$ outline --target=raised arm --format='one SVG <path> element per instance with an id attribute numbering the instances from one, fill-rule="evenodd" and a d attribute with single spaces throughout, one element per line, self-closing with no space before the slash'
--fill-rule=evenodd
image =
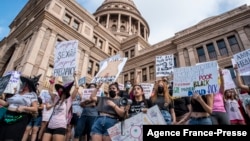
<path id="1" fill-rule="evenodd" d="M 51 97 L 52 101 L 54 101 L 56 95 L 53 93 L 53 91 L 55 83 L 55 77 L 53 77 L 48 81 L 50 82 L 49 89 L 49 93 Z"/>
<path id="2" fill-rule="evenodd" d="M 97 86 L 92 93 L 90 97 L 90 100 L 94 102 L 97 102 L 97 96 L 96 95 L 99 89 L 102 85 L 102 82 L 101 84 L 97 84 Z"/>
<path id="3" fill-rule="evenodd" d="M 247 85 L 243 85 L 245 84 L 243 83 L 240 75 L 238 70 L 238 66 L 236 65 L 235 64 L 234 69 L 236 73 L 236 82 L 239 88 L 240 86 L 240 88 L 245 90 L 249 92 L 250 92 L 250 90 L 248 86 Z"/>
<path id="4" fill-rule="evenodd" d="M 78 93 L 79 87 L 77 74 L 75 71 L 74 76 L 74 80 L 75 88 L 71 96 L 72 99 L 76 99 L 75 98 Z"/>
<path id="5" fill-rule="evenodd" d="M 220 67 L 219 71 L 220 79 L 220 88 L 219 92 L 222 94 L 224 94 L 225 87 L 224 86 L 224 79 L 222 70 Z"/>

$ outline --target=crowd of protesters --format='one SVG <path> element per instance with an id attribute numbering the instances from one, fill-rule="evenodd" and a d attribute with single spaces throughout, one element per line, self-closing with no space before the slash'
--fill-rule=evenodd
<path id="1" fill-rule="evenodd" d="M 147 109 L 157 104 L 167 125 L 245 125 L 249 124 L 250 108 L 250 100 L 247 99 L 244 106 L 239 99 L 239 95 L 244 92 L 250 93 L 250 87 L 242 82 L 237 67 L 235 67 L 237 87 L 242 91 L 236 91 L 236 89 L 225 89 L 222 71 L 219 71 L 220 81 L 220 89 L 218 93 L 202 95 L 195 93 L 191 96 L 183 97 L 173 97 L 173 84 L 165 78 L 155 81 L 153 91 L 150 98 L 146 100 L 143 89 L 139 81 L 142 72 L 138 72 L 135 82 L 126 82 L 124 91 L 119 89 L 118 83 L 111 83 L 108 87 L 108 91 L 104 91 L 103 96 L 97 96 L 97 92 L 104 84 L 98 84 L 90 83 L 82 89 L 79 89 L 77 72 L 74 75 L 74 81 L 65 85 L 55 83 L 54 76 L 50 81 L 50 86 L 48 90 L 44 89 L 40 91 L 38 90 L 39 82 L 32 77 L 20 77 L 21 82 L 20 90 L 15 92 L 15 94 L 1 94 L 0 104 L 1 108 L 0 127 L 0 140 L 3 141 L 68 141 L 110 141 L 108 129 L 120 121 L 133 116 L 141 112 L 147 112 Z M 82 97 L 82 90 L 84 89 L 94 89 L 91 95 L 88 99 Z M 131 103 L 123 106 L 120 101 L 123 96 L 131 100 Z"/>

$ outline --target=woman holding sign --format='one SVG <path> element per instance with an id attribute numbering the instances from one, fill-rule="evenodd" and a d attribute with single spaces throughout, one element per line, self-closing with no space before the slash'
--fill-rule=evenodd
<path id="1" fill-rule="evenodd" d="M 158 105 L 165 120 L 167 125 L 175 124 L 176 122 L 176 118 L 174 109 L 174 105 L 173 100 L 169 93 L 168 87 L 165 81 L 164 80 L 160 80 L 155 83 L 154 94 L 150 99 L 152 106 L 157 105 Z"/>
<path id="2" fill-rule="evenodd" d="M 91 129 L 92 141 L 111 141 L 111 139 L 108 132 L 108 129 L 113 126 L 120 121 L 119 120 L 119 119 L 124 117 L 126 113 L 125 112 L 125 106 L 121 106 L 120 103 L 119 91 L 119 87 L 117 83 L 113 83 L 109 85 L 109 95 L 107 98 L 106 96 L 102 97 L 97 97 L 96 95 L 99 88 L 99 86 L 97 86 L 96 90 L 93 92 L 90 99 L 93 101 L 95 101 L 98 103 L 97 108 L 98 113 L 99 111 L 99 116 L 94 123 L 94 124 Z"/>
<path id="3" fill-rule="evenodd" d="M 20 78 L 22 83 L 21 82 L 20 91 L 11 97 L 6 99 L 6 101 L 2 100 L 0 100 L 0 105 L 6 106 L 8 107 L 5 115 L 3 119 L 0 124 L 0 140 L 3 141 L 9 140 L 14 141 L 21 141 L 25 130 L 27 125 L 32 117 L 31 113 L 36 113 L 38 109 L 38 105 L 36 92 L 36 88 L 32 79 L 21 76 Z M 13 135 L 13 131 L 15 132 Z"/>

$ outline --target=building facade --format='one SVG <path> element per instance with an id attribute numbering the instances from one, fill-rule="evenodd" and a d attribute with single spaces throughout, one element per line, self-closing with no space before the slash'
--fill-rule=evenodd
<path id="1" fill-rule="evenodd" d="M 148 44 L 148 38 L 150 34 L 149 26 L 136 7 L 133 0 L 105 0 L 95 13 L 91 14 L 82 7 L 74 0 L 29 0 L 24 7 L 12 22 L 9 27 L 11 28 L 9 35 L 0 42 L 0 74 L 1 76 L 7 72 L 13 70 L 21 71 L 23 75 L 31 76 L 41 74 L 43 75 L 40 79 L 41 87 L 48 87 L 48 81 L 53 72 L 54 56 L 53 50 L 57 42 L 69 40 L 79 40 L 78 55 L 78 72 L 87 78 L 87 82 L 90 82 L 93 77 L 99 70 L 99 62 L 111 56 L 118 54 L 129 59 L 117 81 L 123 83 L 128 80 L 133 81 L 138 72 L 137 70 L 141 70 L 141 82 L 153 82 L 158 78 L 155 78 L 155 57 L 168 54 L 174 54 L 175 62 L 175 67 L 183 67 L 197 64 L 195 63 L 217 60 L 220 67 L 229 69 L 233 72 L 231 60 L 233 54 L 250 48 L 250 6 L 244 5 L 220 15 L 208 18 L 195 25 L 177 33 L 172 37 L 153 45 Z M 247 79 L 243 79 L 248 83 Z"/>

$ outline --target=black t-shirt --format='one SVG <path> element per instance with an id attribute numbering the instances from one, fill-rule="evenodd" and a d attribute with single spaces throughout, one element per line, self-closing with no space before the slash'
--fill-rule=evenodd
<path id="1" fill-rule="evenodd" d="M 174 109 L 176 116 L 176 117 L 181 116 L 187 113 L 188 111 L 189 113 L 189 110 L 187 106 L 187 105 L 191 104 L 191 98 L 189 97 L 182 97 L 180 98 L 174 99 Z"/>
<path id="2" fill-rule="evenodd" d="M 152 104 L 152 106 L 157 105 L 158 105 L 159 109 L 161 110 L 165 110 L 169 112 L 170 112 L 170 109 L 173 108 L 174 108 L 174 103 L 172 101 L 169 103 L 165 102 L 164 96 L 162 96 L 158 95 L 156 101 L 154 102 L 152 102 L 152 99 L 150 100 Z"/>
<path id="3" fill-rule="evenodd" d="M 130 104 L 130 108 L 128 112 L 130 117 L 131 117 L 141 112 L 142 112 L 142 108 L 149 108 L 150 104 L 150 101 L 148 100 L 137 101 L 133 100 L 131 106 Z"/>

